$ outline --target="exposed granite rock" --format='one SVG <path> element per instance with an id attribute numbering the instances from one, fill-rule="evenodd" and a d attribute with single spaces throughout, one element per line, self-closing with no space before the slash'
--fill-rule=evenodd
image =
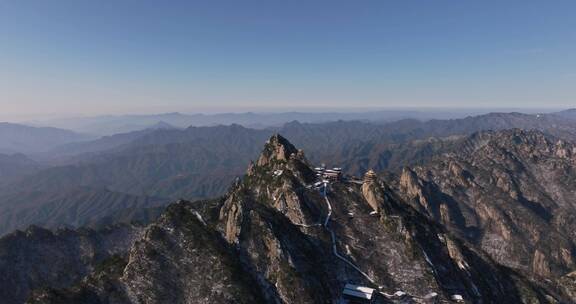
<path id="1" fill-rule="evenodd" d="M 290 142 L 283 137 L 278 134 L 275 134 L 267 141 L 263 151 L 258 160 L 256 164 L 259 166 L 265 166 L 273 163 L 274 162 L 286 162 L 292 157 L 298 156 L 299 152 Z"/>
<path id="2" fill-rule="evenodd" d="M 166 214 L 156 223 L 148 228 L 142 241 L 136 243 L 129 253 L 128 263 L 119 282 L 125 287 L 130 303 L 257 303 L 262 301 L 258 292 L 250 287 L 250 280 L 243 276 L 241 268 L 233 253 L 232 249 L 228 247 L 218 234 L 207 226 L 197 211 L 189 210 L 184 202 L 170 207 Z"/>
<path id="3" fill-rule="evenodd" d="M 242 226 L 243 212 L 243 202 L 233 195 L 231 195 L 224 203 L 224 204 L 220 210 L 220 220 L 222 223 L 222 230 L 225 238 L 228 242 L 233 243 L 237 243 L 241 230 Z"/>
<path id="4" fill-rule="evenodd" d="M 432 208 L 429 203 L 428 200 L 429 195 L 426 195 L 423 183 L 419 178 L 417 174 L 409 168 L 404 167 L 402 171 L 399 183 L 401 191 L 412 201 L 418 203 L 412 206 L 425 213 L 432 213 Z"/>
<path id="5" fill-rule="evenodd" d="M 550 268 L 548 262 L 548 260 L 545 255 L 541 251 L 537 250 L 534 252 L 534 256 L 532 260 L 532 272 L 537 275 L 544 277 L 546 277 L 550 276 Z"/>
<path id="6" fill-rule="evenodd" d="M 258 289 L 253 288 L 253 281 L 243 273 L 241 266 L 232 249 L 217 232 L 210 228 L 199 212 L 190 208 L 189 203 L 180 202 L 169 207 L 166 212 L 158 221 L 147 228 L 144 236 L 131 249 L 125 262 L 115 269 L 116 265 L 94 273 L 77 287 L 65 290 L 46 290 L 35 293 L 28 303 L 204 303 L 265 303 Z"/>
<path id="7" fill-rule="evenodd" d="M 361 190 L 365 200 L 370 206 L 374 211 L 379 212 L 383 205 L 385 197 L 384 192 L 379 183 L 379 181 L 374 171 L 370 169 L 365 175 Z"/>
<path id="8" fill-rule="evenodd" d="M 576 271 L 575 271 L 563 276 L 560 280 L 560 285 L 564 292 L 569 295 L 572 299 L 576 298 Z"/>
<path id="9" fill-rule="evenodd" d="M 462 147 L 454 152 L 439 156 L 432 162 L 423 166 L 404 170 L 399 182 L 399 189 L 402 196 L 414 206 L 421 205 L 425 214 L 449 228 L 452 232 L 467 240 L 480 246 L 496 261 L 537 280 L 545 279 L 553 285 L 557 284 L 565 274 L 575 270 L 574 262 L 576 255 L 576 229 L 574 196 L 576 192 L 576 162 L 573 152 L 576 146 L 564 141 L 559 141 L 542 133 L 534 131 L 511 130 L 496 132 L 484 132 L 472 135 Z M 434 211 L 437 205 L 440 210 L 439 214 Z"/>
<path id="10" fill-rule="evenodd" d="M 23 303 L 33 289 L 46 287 L 59 288 L 67 287 L 78 281 L 98 267 L 105 260 L 115 255 L 126 253 L 135 240 L 141 236 L 144 227 L 127 225 L 109 227 L 99 231 L 83 229 L 77 231 L 65 229 L 54 232 L 33 226 L 24 231 L 19 231 L 0 238 L 0 302 L 8 304 Z"/>

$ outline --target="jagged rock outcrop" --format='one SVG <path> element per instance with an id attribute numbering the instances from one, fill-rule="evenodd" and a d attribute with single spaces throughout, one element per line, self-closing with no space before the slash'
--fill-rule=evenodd
<path id="1" fill-rule="evenodd" d="M 147 228 L 143 237 L 133 245 L 125 259 L 112 262 L 99 271 L 94 273 L 79 285 L 69 289 L 61 290 L 50 289 L 37 291 L 30 299 L 28 303 L 213 303 L 265 303 L 258 289 L 254 288 L 250 277 L 245 275 L 233 249 L 227 243 L 220 234 L 211 228 L 199 212 L 191 208 L 190 203 L 180 202 L 170 206 L 159 220 Z"/>
<path id="2" fill-rule="evenodd" d="M 227 198 L 222 207 L 220 211 L 219 219 L 222 224 L 222 231 L 225 238 L 228 242 L 233 243 L 237 243 L 242 227 L 243 211 L 243 202 L 233 195 Z"/>
<path id="3" fill-rule="evenodd" d="M 70 286 L 99 267 L 103 261 L 117 255 L 125 254 L 136 239 L 140 238 L 144 227 L 129 225 L 120 225 L 96 231 L 88 229 L 82 229 L 77 231 L 65 229 L 54 232 L 33 226 L 25 231 L 18 231 L 0 238 L 0 302 L 8 304 L 23 303 L 33 289 L 49 287 L 54 288 L 61 288 Z"/>
<path id="4" fill-rule="evenodd" d="M 545 279 L 549 282 L 560 282 L 565 274 L 575 270 L 576 246 L 576 205 L 573 200 L 576 189 L 572 181 L 576 180 L 576 161 L 573 144 L 558 140 L 536 131 L 509 130 L 497 132 L 484 132 L 473 135 L 459 148 L 450 153 L 439 156 L 431 163 L 404 171 L 398 186 L 403 197 L 415 205 L 423 205 L 427 215 L 448 227 L 452 232 L 479 246 L 498 262 L 539 280 Z M 435 212 L 436 205 L 441 212 Z"/>
<path id="5" fill-rule="evenodd" d="M 244 277 L 239 263 L 235 258 L 233 250 L 228 246 L 217 232 L 209 228 L 199 212 L 189 209 L 183 202 L 172 206 L 158 222 L 148 227 L 144 238 L 131 249 L 127 260 L 127 264 L 119 280 L 126 291 L 128 300 L 132 303 L 253 303 L 262 302 L 259 292 L 251 287 L 251 283 L 248 277 Z M 158 255 L 163 257 L 158 260 Z"/>
<path id="6" fill-rule="evenodd" d="M 454 235 L 412 207 L 391 189 L 373 188 L 383 186 L 376 179 L 367 181 L 366 186 L 344 180 L 330 184 L 326 192 L 314 188 L 315 176 L 301 153 L 279 136 L 274 136 L 267 144 L 262 155 L 242 181 L 236 183 L 222 199 L 192 203 L 180 202 L 169 207 L 163 216 L 148 227 L 143 237 L 132 246 L 127 257 L 113 261 L 72 288 L 56 290 L 38 290 L 28 303 L 335 303 L 340 299 L 343 286 L 348 282 L 376 288 L 375 303 L 405 303 L 424 300 L 426 296 L 435 295 L 436 301 L 445 302 L 456 295 L 471 303 L 554 303 L 565 294 L 546 289 L 495 263 L 480 249 Z M 386 214 L 370 215 L 374 201 Z M 396 291 L 404 291 L 406 296 L 392 295 Z"/>
<path id="7" fill-rule="evenodd" d="M 256 200 L 265 201 L 296 224 L 307 224 L 318 220 L 319 212 L 323 207 L 313 203 L 306 197 L 302 195 L 304 186 L 315 182 L 315 173 L 310 167 L 302 151 L 297 149 L 287 140 L 276 133 L 267 141 L 257 163 L 250 163 L 246 178 L 242 187 L 249 188 L 250 192 L 254 195 Z"/>
<path id="8" fill-rule="evenodd" d="M 427 212 L 431 212 L 431 207 L 427 199 L 428 196 L 424 194 L 425 190 L 421 180 L 420 180 L 415 172 L 408 168 L 403 168 L 399 183 L 400 185 L 400 190 L 409 198 L 419 204 L 414 206 L 415 207 L 420 210 Z"/>
<path id="9" fill-rule="evenodd" d="M 264 166 L 273 164 L 276 162 L 287 162 L 290 158 L 295 157 L 302 157 L 302 152 L 297 150 L 291 143 L 279 134 L 275 134 L 267 141 L 263 151 L 258 159 L 256 164 L 259 166 Z"/>
<path id="10" fill-rule="evenodd" d="M 361 189 L 365 200 L 370 206 L 374 211 L 379 212 L 383 206 L 385 198 L 384 192 L 379 183 L 378 178 L 373 170 L 369 170 L 364 176 L 363 183 Z"/>

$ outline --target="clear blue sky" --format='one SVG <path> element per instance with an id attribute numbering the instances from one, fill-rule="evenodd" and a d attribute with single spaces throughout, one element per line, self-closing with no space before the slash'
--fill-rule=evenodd
<path id="1" fill-rule="evenodd" d="M 473 1 L 451 0 L 343 1 L 291 0 L 231 1 L 65 0 L 52 1 L 0 0 L 0 104 L 3 114 L 35 114 L 64 113 L 85 114 L 206 109 L 228 109 L 244 107 L 369 106 L 392 107 L 566 107 L 576 105 L 576 0 Z"/>

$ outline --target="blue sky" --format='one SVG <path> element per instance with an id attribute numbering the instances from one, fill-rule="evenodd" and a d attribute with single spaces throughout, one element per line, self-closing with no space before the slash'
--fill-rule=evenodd
<path id="1" fill-rule="evenodd" d="M 444 0 L 352 1 L 293 0 L 289 1 L 230 1 L 66 0 L 56 1 L 0 0 L 0 104 L 4 115 L 31 114 L 85 114 L 221 110 L 261 107 L 271 108 L 348 107 L 567 107 L 576 105 L 576 1 L 567 0 L 481 1 Z"/>

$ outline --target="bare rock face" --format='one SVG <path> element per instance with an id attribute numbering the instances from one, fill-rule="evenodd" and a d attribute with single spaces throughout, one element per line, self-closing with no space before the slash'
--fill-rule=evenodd
<path id="1" fill-rule="evenodd" d="M 253 287 L 255 283 L 245 274 L 233 248 L 229 246 L 219 233 L 211 228 L 199 211 L 190 208 L 190 203 L 181 201 L 168 207 L 165 213 L 154 223 L 147 228 L 142 238 L 133 245 L 126 258 L 111 261 L 77 285 L 71 288 L 61 290 L 47 289 L 36 291 L 27 303 L 190 303 L 266 303 L 258 289 Z M 213 202 L 207 202 L 205 208 L 211 208 Z"/>
<path id="2" fill-rule="evenodd" d="M 62 288 L 70 286 L 80 280 L 98 267 L 104 261 L 116 255 L 125 254 L 132 244 L 142 235 L 143 227 L 128 225 L 120 225 L 97 231 L 86 229 L 76 231 L 72 230 L 59 230 L 55 232 L 33 226 L 23 232 L 19 231 L 0 238 L 0 298 L 2 303 L 23 303 L 34 289 L 43 287 Z"/>
<path id="3" fill-rule="evenodd" d="M 403 168 L 402 173 L 400 179 L 400 186 L 403 192 L 411 197 L 418 197 L 422 196 L 422 189 L 421 191 L 422 186 L 420 182 L 417 174 L 408 168 Z"/>
<path id="4" fill-rule="evenodd" d="M 222 228 L 224 236 L 227 241 L 231 243 L 237 243 L 241 230 L 242 226 L 243 212 L 243 202 L 239 200 L 233 194 L 225 201 L 220 211 L 220 221 L 223 227 Z"/>
<path id="5" fill-rule="evenodd" d="M 575 271 L 563 276 L 560 280 L 560 285 L 569 297 L 573 299 L 576 298 L 576 271 Z"/>
<path id="6" fill-rule="evenodd" d="M 278 134 L 275 134 L 267 141 L 264 149 L 256 164 L 259 166 L 264 166 L 269 165 L 275 162 L 284 162 L 288 161 L 291 157 L 295 157 L 299 155 L 299 151 L 287 140 L 283 137 Z"/>
<path id="7" fill-rule="evenodd" d="M 532 270 L 535 274 L 539 276 L 546 277 L 550 276 L 550 268 L 548 264 L 548 260 L 542 252 L 538 250 L 534 251 L 534 256 L 532 260 Z"/>
<path id="8" fill-rule="evenodd" d="M 314 216 L 317 212 L 312 211 L 313 207 L 309 206 L 304 200 L 290 184 L 285 184 L 272 193 L 273 207 L 282 213 L 294 224 L 306 224 L 315 220 Z"/>
<path id="9" fill-rule="evenodd" d="M 414 206 L 421 210 L 425 210 L 427 212 L 431 212 L 432 208 L 427 200 L 429 196 L 425 195 L 425 191 L 424 187 L 417 174 L 409 168 L 403 168 L 399 183 L 401 191 L 409 198 L 416 201 L 420 206 Z"/>
<path id="10" fill-rule="evenodd" d="M 296 149 L 293 145 L 280 135 L 274 135 L 266 143 L 257 163 L 250 165 L 244 184 L 239 186 L 245 191 L 252 193 L 256 199 L 276 209 L 296 224 L 305 224 L 318 221 L 319 211 L 322 207 L 317 204 L 312 204 L 310 200 L 302 195 L 303 184 L 312 183 L 315 178 L 315 174 L 308 164 L 303 152 Z"/>
<path id="11" fill-rule="evenodd" d="M 362 187 L 362 193 L 365 199 L 374 211 L 379 212 L 382 207 L 384 203 L 385 196 L 383 191 L 379 184 L 378 178 L 373 170 L 370 170 L 364 175 L 364 179 Z"/>
<path id="12" fill-rule="evenodd" d="M 458 266 L 461 270 L 466 271 L 470 268 L 470 267 L 466 261 L 466 259 L 460 249 L 457 245 L 453 239 L 448 236 L 442 236 L 448 250 L 449 255 L 452 259 Z"/>
<path id="13" fill-rule="evenodd" d="M 126 266 L 119 281 L 126 291 L 128 302 L 133 303 L 228 303 L 232 301 L 236 303 L 257 303 L 262 301 L 259 293 L 250 287 L 251 281 L 242 276 L 241 266 L 234 255 L 233 251 L 221 238 L 219 234 L 208 228 L 206 223 L 198 212 L 187 208 L 186 203 L 180 203 L 171 207 L 162 218 L 147 229 L 145 237 L 131 249 Z"/>
<path id="14" fill-rule="evenodd" d="M 567 142 L 557 140 L 537 131 L 510 130 L 497 132 L 485 132 L 472 135 L 462 148 L 438 157 L 432 162 L 423 166 L 404 170 L 399 183 L 400 194 L 408 201 L 415 201 L 429 209 L 428 216 L 441 223 L 462 238 L 478 245 L 496 261 L 537 280 L 544 278 L 553 284 L 566 283 L 565 274 L 575 270 L 576 246 L 576 205 L 573 198 L 576 191 L 576 164 L 573 153 L 575 146 Z M 434 211 L 437 205 L 440 210 L 438 215 Z"/>

